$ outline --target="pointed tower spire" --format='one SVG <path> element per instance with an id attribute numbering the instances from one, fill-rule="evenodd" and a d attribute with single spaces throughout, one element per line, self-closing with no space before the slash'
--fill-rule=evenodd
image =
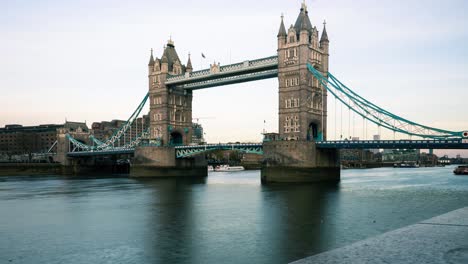
<path id="1" fill-rule="evenodd" d="M 286 37 L 287 35 L 284 24 L 283 19 L 284 17 L 282 13 L 281 18 L 281 22 L 279 32 L 277 36 L 278 37 L 284 37 L 282 36 Z"/>
<path id="2" fill-rule="evenodd" d="M 307 21 L 306 23 L 302 23 L 301 26 L 300 31 L 304 30 L 308 31 L 312 29 L 308 26 Z"/>
<path id="3" fill-rule="evenodd" d="M 323 42 L 329 42 L 329 41 L 326 29 L 326 21 L 324 21 L 323 25 L 324 25 L 321 38 L 320 40 L 321 44 Z"/>
<path id="4" fill-rule="evenodd" d="M 305 2 L 306 1 L 304 1 L 301 6 L 300 12 L 298 17 L 294 25 L 295 31 L 296 29 L 297 34 L 299 34 L 301 30 L 306 30 L 311 31 L 312 29 L 312 25 L 308 15 L 307 6 Z"/>
<path id="5" fill-rule="evenodd" d="M 191 55 L 189 52 L 188 56 L 188 60 L 186 68 L 187 73 L 188 72 L 192 72 L 193 69 L 191 61 Z"/>
<path id="6" fill-rule="evenodd" d="M 148 66 L 154 66 L 155 62 L 153 55 L 153 49 L 151 49 L 151 53 L 149 62 Z"/>

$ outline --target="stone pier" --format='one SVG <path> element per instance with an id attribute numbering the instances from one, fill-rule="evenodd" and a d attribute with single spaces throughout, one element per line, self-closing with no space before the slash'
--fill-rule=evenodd
<path id="1" fill-rule="evenodd" d="M 340 175 L 339 154 L 337 150 L 327 149 L 317 149 L 314 142 L 310 141 L 272 141 L 263 143 L 264 157 L 264 165 L 261 172 L 261 179 L 263 183 L 274 182 L 307 182 L 330 181 L 340 181 Z"/>
<path id="2" fill-rule="evenodd" d="M 134 159 L 130 169 L 130 176 L 133 177 L 205 177 L 208 175 L 207 168 L 207 164 L 204 155 L 197 156 L 190 158 L 176 159 L 175 147 L 162 147 L 146 146 L 144 147 L 139 147 L 135 149 Z"/>

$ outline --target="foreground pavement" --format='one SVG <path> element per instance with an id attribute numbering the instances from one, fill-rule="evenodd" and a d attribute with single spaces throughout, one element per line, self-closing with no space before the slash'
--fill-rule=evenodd
<path id="1" fill-rule="evenodd" d="M 354 243 L 350 245 L 326 252 L 293 262 L 294 264 L 327 263 L 357 263 L 361 264 L 368 263 L 376 264 L 385 263 L 402 263 L 459 264 L 468 264 L 468 206 L 421 222 L 416 224 L 388 232 L 378 236 Z"/>

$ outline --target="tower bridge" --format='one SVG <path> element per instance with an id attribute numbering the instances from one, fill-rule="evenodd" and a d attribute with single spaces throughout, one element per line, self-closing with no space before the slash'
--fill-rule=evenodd
<path id="1" fill-rule="evenodd" d="M 59 139 L 57 150 L 63 165 L 83 160 L 90 163 L 96 157 L 114 155 L 133 155 L 131 176 L 207 176 L 207 171 L 203 153 L 215 150 L 237 150 L 247 153 L 263 154 L 264 164 L 262 171 L 262 181 L 270 182 L 337 181 L 340 176 L 338 149 L 347 148 L 360 149 L 391 148 L 468 149 L 468 131 L 451 131 L 422 125 L 393 114 L 362 97 L 329 72 L 329 40 L 325 22 L 321 32 L 310 22 L 307 6 L 303 3 L 296 21 L 286 30 L 282 16 L 277 37 L 278 53 L 269 57 L 244 61 L 228 65 L 211 64 L 209 69 L 193 71 L 190 55 L 185 66 L 180 60 L 173 41 L 169 40 L 160 58 L 154 57 L 152 49 L 148 65 L 148 92 L 128 121 L 111 137 L 105 141 L 65 132 Z M 259 80 L 268 78 L 278 78 L 279 104 L 278 133 L 274 140 L 251 144 L 222 144 L 192 145 L 192 106 L 193 92 L 199 89 Z M 333 141 L 327 140 L 327 103 L 329 94 L 351 111 L 370 123 L 393 132 L 419 138 L 415 140 L 381 140 L 377 141 L 359 140 L 353 141 L 347 140 Z M 141 127 L 138 134 L 132 129 L 145 104 L 149 104 L 150 123 L 148 127 Z"/>

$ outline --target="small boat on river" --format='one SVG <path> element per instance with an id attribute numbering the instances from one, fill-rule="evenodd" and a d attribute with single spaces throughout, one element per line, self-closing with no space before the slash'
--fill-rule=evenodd
<path id="1" fill-rule="evenodd" d="M 415 162 L 403 162 L 401 163 L 395 163 L 393 167 L 396 168 L 417 168 L 421 167 Z"/>
<path id="2" fill-rule="evenodd" d="M 224 165 L 220 165 L 215 167 L 214 171 L 219 172 L 226 172 L 239 171 L 243 171 L 244 169 L 244 167 L 242 166 L 234 166 Z"/>
<path id="3" fill-rule="evenodd" d="M 468 166 L 459 166 L 452 172 L 456 175 L 468 175 Z"/>

